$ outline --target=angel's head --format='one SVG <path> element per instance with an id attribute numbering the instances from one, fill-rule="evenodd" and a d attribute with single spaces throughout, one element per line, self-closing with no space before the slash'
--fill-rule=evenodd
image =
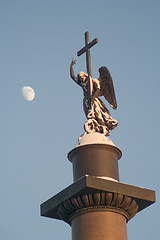
<path id="1" fill-rule="evenodd" d="M 79 72 L 77 76 L 80 81 L 84 83 L 86 82 L 88 76 L 89 75 L 83 72 Z"/>

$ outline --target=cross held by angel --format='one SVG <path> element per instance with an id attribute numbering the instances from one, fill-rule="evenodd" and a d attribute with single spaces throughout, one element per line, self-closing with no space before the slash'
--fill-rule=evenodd
<path id="1" fill-rule="evenodd" d="M 83 107 L 85 114 L 87 118 L 87 121 L 84 126 L 86 132 L 89 133 L 98 132 L 103 134 L 107 137 L 110 133 L 110 130 L 113 130 L 118 124 L 117 120 L 113 119 L 110 114 L 109 110 L 108 110 L 103 102 L 100 98 L 100 96 L 104 96 L 114 110 L 117 108 L 117 104 L 114 89 L 112 78 L 108 69 L 104 66 L 99 69 L 99 78 L 97 79 L 91 77 L 90 54 L 90 49 L 94 44 L 98 42 L 98 39 L 94 39 L 90 44 L 89 41 L 89 35 L 86 31 L 85 36 L 86 44 L 84 48 L 77 53 L 79 57 L 84 52 L 86 52 L 87 72 L 89 73 L 79 72 L 77 76 L 75 76 L 73 66 L 76 62 L 73 58 L 70 67 L 70 76 L 78 85 L 82 87 L 84 95 L 83 102 Z"/>

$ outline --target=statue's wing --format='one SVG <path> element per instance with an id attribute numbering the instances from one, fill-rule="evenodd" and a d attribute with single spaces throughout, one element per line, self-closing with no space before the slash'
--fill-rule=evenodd
<path id="1" fill-rule="evenodd" d="M 99 79 L 101 82 L 101 83 L 103 94 L 105 98 L 109 103 L 112 107 L 114 109 L 118 108 L 117 107 L 117 103 L 116 99 L 115 94 L 113 83 L 113 81 L 109 71 L 107 68 L 107 67 L 104 66 L 100 68 L 99 69 L 100 76 Z"/>

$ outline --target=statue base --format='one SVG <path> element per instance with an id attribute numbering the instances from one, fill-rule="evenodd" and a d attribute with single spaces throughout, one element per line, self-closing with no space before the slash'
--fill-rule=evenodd
<path id="1" fill-rule="evenodd" d="M 90 144 L 104 144 L 111 145 L 115 146 L 113 142 L 107 137 L 103 134 L 97 132 L 91 133 L 89 133 L 89 134 L 85 132 L 85 133 L 78 138 L 78 143 L 77 141 L 76 147 Z"/>
<path id="2" fill-rule="evenodd" d="M 78 180 L 80 178 L 85 175 L 95 176 L 97 177 L 109 179 L 115 181 L 119 181 L 118 160 L 121 158 L 122 154 L 121 150 L 113 144 L 113 143 L 109 138 L 104 136 L 103 134 L 97 133 L 92 133 L 88 134 L 83 134 L 79 139 L 77 144 L 75 148 L 71 150 L 68 154 L 68 159 L 72 162 L 73 170 L 73 177 L 74 181 Z"/>

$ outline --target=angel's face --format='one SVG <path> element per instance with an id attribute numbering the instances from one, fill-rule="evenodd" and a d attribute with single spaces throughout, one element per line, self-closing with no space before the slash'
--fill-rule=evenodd
<path id="1" fill-rule="evenodd" d="M 86 74 L 83 72 L 79 72 L 78 77 L 81 82 L 85 83 L 87 79 L 87 74 Z"/>

